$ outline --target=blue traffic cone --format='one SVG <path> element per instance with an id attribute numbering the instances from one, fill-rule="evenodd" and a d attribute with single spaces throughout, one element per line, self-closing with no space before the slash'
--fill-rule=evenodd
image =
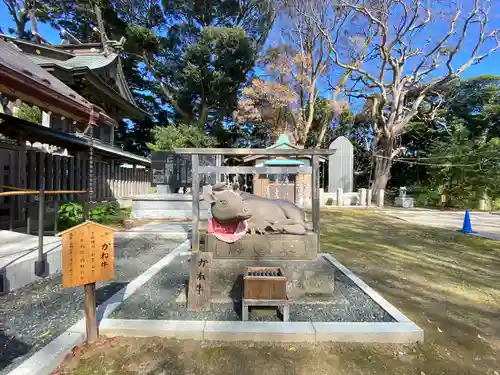
<path id="1" fill-rule="evenodd" d="M 463 226 L 461 230 L 457 230 L 460 232 L 467 234 L 471 233 L 475 233 L 476 232 L 472 231 L 472 227 L 470 218 L 470 214 L 468 210 L 466 210 L 465 213 L 463 224 Z"/>

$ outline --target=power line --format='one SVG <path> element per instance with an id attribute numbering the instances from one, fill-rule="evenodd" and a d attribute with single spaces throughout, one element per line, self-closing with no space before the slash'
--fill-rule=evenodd
<path id="1" fill-rule="evenodd" d="M 470 151 L 472 152 L 466 154 L 448 155 L 444 156 L 422 157 L 401 157 L 397 159 L 402 160 L 433 160 L 437 159 L 456 158 L 465 157 L 473 155 L 477 156 L 478 155 L 483 155 L 493 153 L 494 155 L 498 155 L 499 153 L 498 151 L 488 150 L 489 151 L 478 152 Z"/>
<path id="2" fill-rule="evenodd" d="M 481 161 L 476 163 L 466 164 L 440 163 L 442 164 L 436 163 L 428 163 L 409 160 L 407 160 L 399 158 L 393 158 L 392 161 L 394 162 L 398 162 L 417 165 L 424 165 L 438 167 L 472 167 L 481 165 L 488 161 L 491 161 L 491 159 Z M 384 156 L 378 155 L 374 155 L 374 157 L 378 158 L 387 159 L 391 160 L 391 158 Z"/>

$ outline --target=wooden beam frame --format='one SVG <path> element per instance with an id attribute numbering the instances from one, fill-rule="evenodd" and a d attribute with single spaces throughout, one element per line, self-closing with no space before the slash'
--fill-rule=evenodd
<path id="1" fill-rule="evenodd" d="M 337 151 L 334 149 L 303 149 L 299 150 L 293 149 L 260 149 L 238 148 L 178 148 L 174 150 L 174 152 L 181 155 L 216 155 L 239 156 L 257 155 L 262 156 L 310 156 L 314 155 L 323 156 L 333 155 Z"/>
<path id="2" fill-rule="evenodd" d="M 284 166 L 271 166 L 267 167 L 265 166 L 261 167 L 245 166 L 199 166 L 198 171 L 201 174 L 214 173 L 219 174 L 223 173 L 230 174 L 255 174 L 253 173 L 262 174 L 295 174 L 299 173 L 304 174 L 312 174 L 312 167 L 306 166 L 292 166 L 288 167 Z"/>

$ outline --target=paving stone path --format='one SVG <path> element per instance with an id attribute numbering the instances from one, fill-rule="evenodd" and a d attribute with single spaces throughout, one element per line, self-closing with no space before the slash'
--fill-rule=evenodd
<path id="1" fill-rule="evenodd" d="M 0 297 L 0 375 L 5 375 L 34 353 L 63 332 L 83 317 L 83 288 L 63 289 L 61 283 L 61 275 L 57 274 Z M 167 237 L 160 231 L 138 231 L 136 228 L 131 237 L 128 232 L 120 232 L 116 234 L 115 242 L 116 270 L 116 280 L 97 283 L 97 300 L 98 304 L 102 303 L 126 285 L 185 241 L 186 236 Z M 175 232 L 176 228 L 166 230 Z"/>
<path id="2" fill-rule="evenodd" d="M 391 209 L 378 211 L 383 214 L 398 218 L 407 222 L 415 224 L 429 226 L 446 229 L 457 230 L 462 228 L 464 216 L 464 212 L 454 211 L 422 210 Z M 491 239 L 500 240 L 500 215 L 486 212 L 471 212 L 470 215 L 473 231 L 478 231 L 477 235 L 483 237 Z"/>

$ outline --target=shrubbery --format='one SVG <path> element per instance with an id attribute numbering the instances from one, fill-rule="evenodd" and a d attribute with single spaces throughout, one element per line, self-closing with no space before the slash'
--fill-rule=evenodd
<path id="1" fill-rule="evenodd" d="M 101 204 L 92 209 L 89 214 L 89 219 L 102 224 L 118 224 L 130 217 L 130 209 L 124 208 L 119 208 L 117 203 L 112 202 Z M 80 202 L 71 202 L 60 205 L 58 213 L 58 225 L 60 231 L 82 223 L 84 219 L 83 210 L 83 204 Z"/>

